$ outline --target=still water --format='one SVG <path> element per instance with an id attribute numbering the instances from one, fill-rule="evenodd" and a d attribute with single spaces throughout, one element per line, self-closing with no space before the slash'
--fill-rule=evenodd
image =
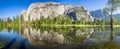
<path id="1" fill-rule="evenodd" d="M 24 28 L 20 27 L 22 28 L 4 28 L 0 29 L 0 48 L 3 49 L 120 49 L 120 28 L 114 28 L 114 31 L 112 31 L 108 28 L 98 28 L 100 27 L 92 28 L 88 28 L 80 27 L 82 28 L 76 27 L 44 27 L 34 28 L 30 27 L 28 28 Z"/>

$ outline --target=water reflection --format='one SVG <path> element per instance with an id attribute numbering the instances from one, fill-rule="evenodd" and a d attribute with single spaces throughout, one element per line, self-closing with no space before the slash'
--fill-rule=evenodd
<path id="1" fill-rule="evenodd" d="M 120 43 L 120 41 L 119 38 L 120 40 L 119 36 L 116 36 L 120 33 L 119 30 L 118 32 L 119 28 L 114 28 L 117 29 L 117 30 L 112 31 L 114 30 L 109 30 L 105 29 L 107 30 L 98 31 L 94 31 L 93 34 L 87 41 L 89 44 L 86 45 L 85 48 L 91 47 L 94 47 L 92 46 L 97 45 L 93 48 L 100 49 L 120 49 L 120 44 L 117 44 Z M 92 44 L 92 45 L 91 46 L 91 44 Z M 86 46 L 87 46 L 88 47 L 86 47 Z M 118 42 L 118 41 L 119 41 L 119 42 Z"/>
<path id="2" fill-rule="evenodd" d="M 21 36 L 16 32 L 12 29 L 10 31 L 6 28 L 4 28 L 0 33 L 0 42 L 4 43 L 2 45 L 4 46 L 0 48 L 5 49 L 17 49 L 18 48 L 19 49 L 19 45 L 22 43 L 19 43 L 23 40 Z"/>
<path id="3" fill-rule="evenodd" d="M 93 29 L 90 29 L 86 28 L 82 30 L 80 29 L 72 29 L 67 31 L 63 30 L 60 30 L 62 28 L 58 28 L 60 31 L 58 31 L 58 32 L 52 29 L 46 30 L 41 31 L 41 29 L 37 29 L 31 28 L 27 29 L 29 28 L 25 28 L 24 31 L 24 32 L 21 36 L 24 38 L 28 39 L 31 44 L 34 45 L 48 45 L 46 46 L 51 45 L 66 44 L 71 44 L 75 43 L 73 44 L 77 43 L 76 44 L 84 42 L 87 38 L 89 38 L 93 31 Z M 62 31 L 63 31 L 63 33 L 59 33 Z"/>
<path id="4" fill-rule="evenodd" d="M 113 31 L 111 31 L 107 28 L 102 29 L 94 28 L 86 28 L 70 27 L 42 27 L 36 28 L 28 27 L 30 28 L 23 27 L 21 27 L 17 29 L 13 28 L 3 28 L 0 33 L 0 43 L 2 43 L 0 47 L 0 48 L 5 49 L 57 49 L 55 48 L 60 49 L 94 49 L 92 48 L 97 49 L 119 49 L 120 47 L 120 33 L 119 28 L 115 28 L 115 30 Z"/>

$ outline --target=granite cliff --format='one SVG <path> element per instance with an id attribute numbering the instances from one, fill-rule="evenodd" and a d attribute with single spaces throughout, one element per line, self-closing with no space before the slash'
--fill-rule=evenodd
<path id="1" fill-rule="evenodd" d="M 49 17 L 50 18 L 54 18 L 58 16 L 59 15 L 64 15 L 69 17 L 74 20 L 90 21 L 93 21 L 93 18 L 88 10 L 87 10 L 82 6 L 78 6 L 70 5 L 62 4 L 54 2 L 39 2 L 35 3 L 32 3 L 27 10 L 23 10 L 20 14 L 21 15 L 24 17 L 24 21 L 29 21 L 27 20 L 32 21 L 38 19 L 40 19 L 43 15 L 45 19 L 46 18 Z"/>

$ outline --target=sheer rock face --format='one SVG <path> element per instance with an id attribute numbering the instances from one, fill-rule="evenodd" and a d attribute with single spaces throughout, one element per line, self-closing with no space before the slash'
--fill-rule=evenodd
<path id="1" fill-rule="evenodd" d="M 59 15 L 64 15 L 68 16 L 74 20 L 81 20 L 88 21 L 92 21 L 93 19 L 89 12 L 90 11 L 87 11 L 84 7 L 80 6 L 67 5 L 53 2 L 46 2 L 42 3 L 38 2 L 39 3 L 32 3 L 27 10 L 24 10 L 19 14 L 24 16 L 24 20 L 26 21 L 30 20 L 30 21 L 38 19 L 40 19 L 43 15 L 45 19 L 46 18 L 49 17 L 50 18 L 54 18 L 58 16 Z"/>

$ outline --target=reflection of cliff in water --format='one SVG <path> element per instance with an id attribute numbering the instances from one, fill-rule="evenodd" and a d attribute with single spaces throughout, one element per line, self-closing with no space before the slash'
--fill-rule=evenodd
<path id="1" fill-rule="evenodd" d="M 92 34 L 93 30 L 93 29 L 84 28 L 82 29 L 74 29 L 67 31 L 69 30 L 65 31 L 67 30 L 60 30 L 59 28 L 60 32 L 59 30 L 58 32 L 53 30 L 53 29 L 41 31 L 41 29 L 37 29 L 29 28 L 30 29 L 25 28 L 24 31 L 24 33 L 22 35 L 23 38 L 27 38 L 32 45 L 49 45 L 64 44 L 79 44 L 83 42 L 88 38 L 90 38 L 88 37 Z M 62 34 L 61 32 L 62 31 Z"/>
<path id="2" fill-rule="evenodd" d="M 16 31 L 17 29 L 16 30 L 8 28 L 9 29 L 5 28 L 1 30 L 3 31 L 0 31 L 0 42 L 4 43 L 2 44 L 3 46 L 1 47 L 5 49 L 8 48 L 14 49 L 12 48 L 21 49 L 105 49 L 103 48 L 110 49 L 120 49 L 120 31 L 119 31 L 120 29 L 118 28 L 117 28 L 112 31 L 109 31 L 111 30 L 104 28 L 106 29 L 98 29 L 94 28 L 94 32 L 92 28 L 78 28 L 74 27 L 66 28 L 68 27 L 64 28 L 47 28 L 49 27 L 43 28 L 45 27 L 41 28 L 24 28 L 22 27 L 18 29 L 20 31 Z"/>

